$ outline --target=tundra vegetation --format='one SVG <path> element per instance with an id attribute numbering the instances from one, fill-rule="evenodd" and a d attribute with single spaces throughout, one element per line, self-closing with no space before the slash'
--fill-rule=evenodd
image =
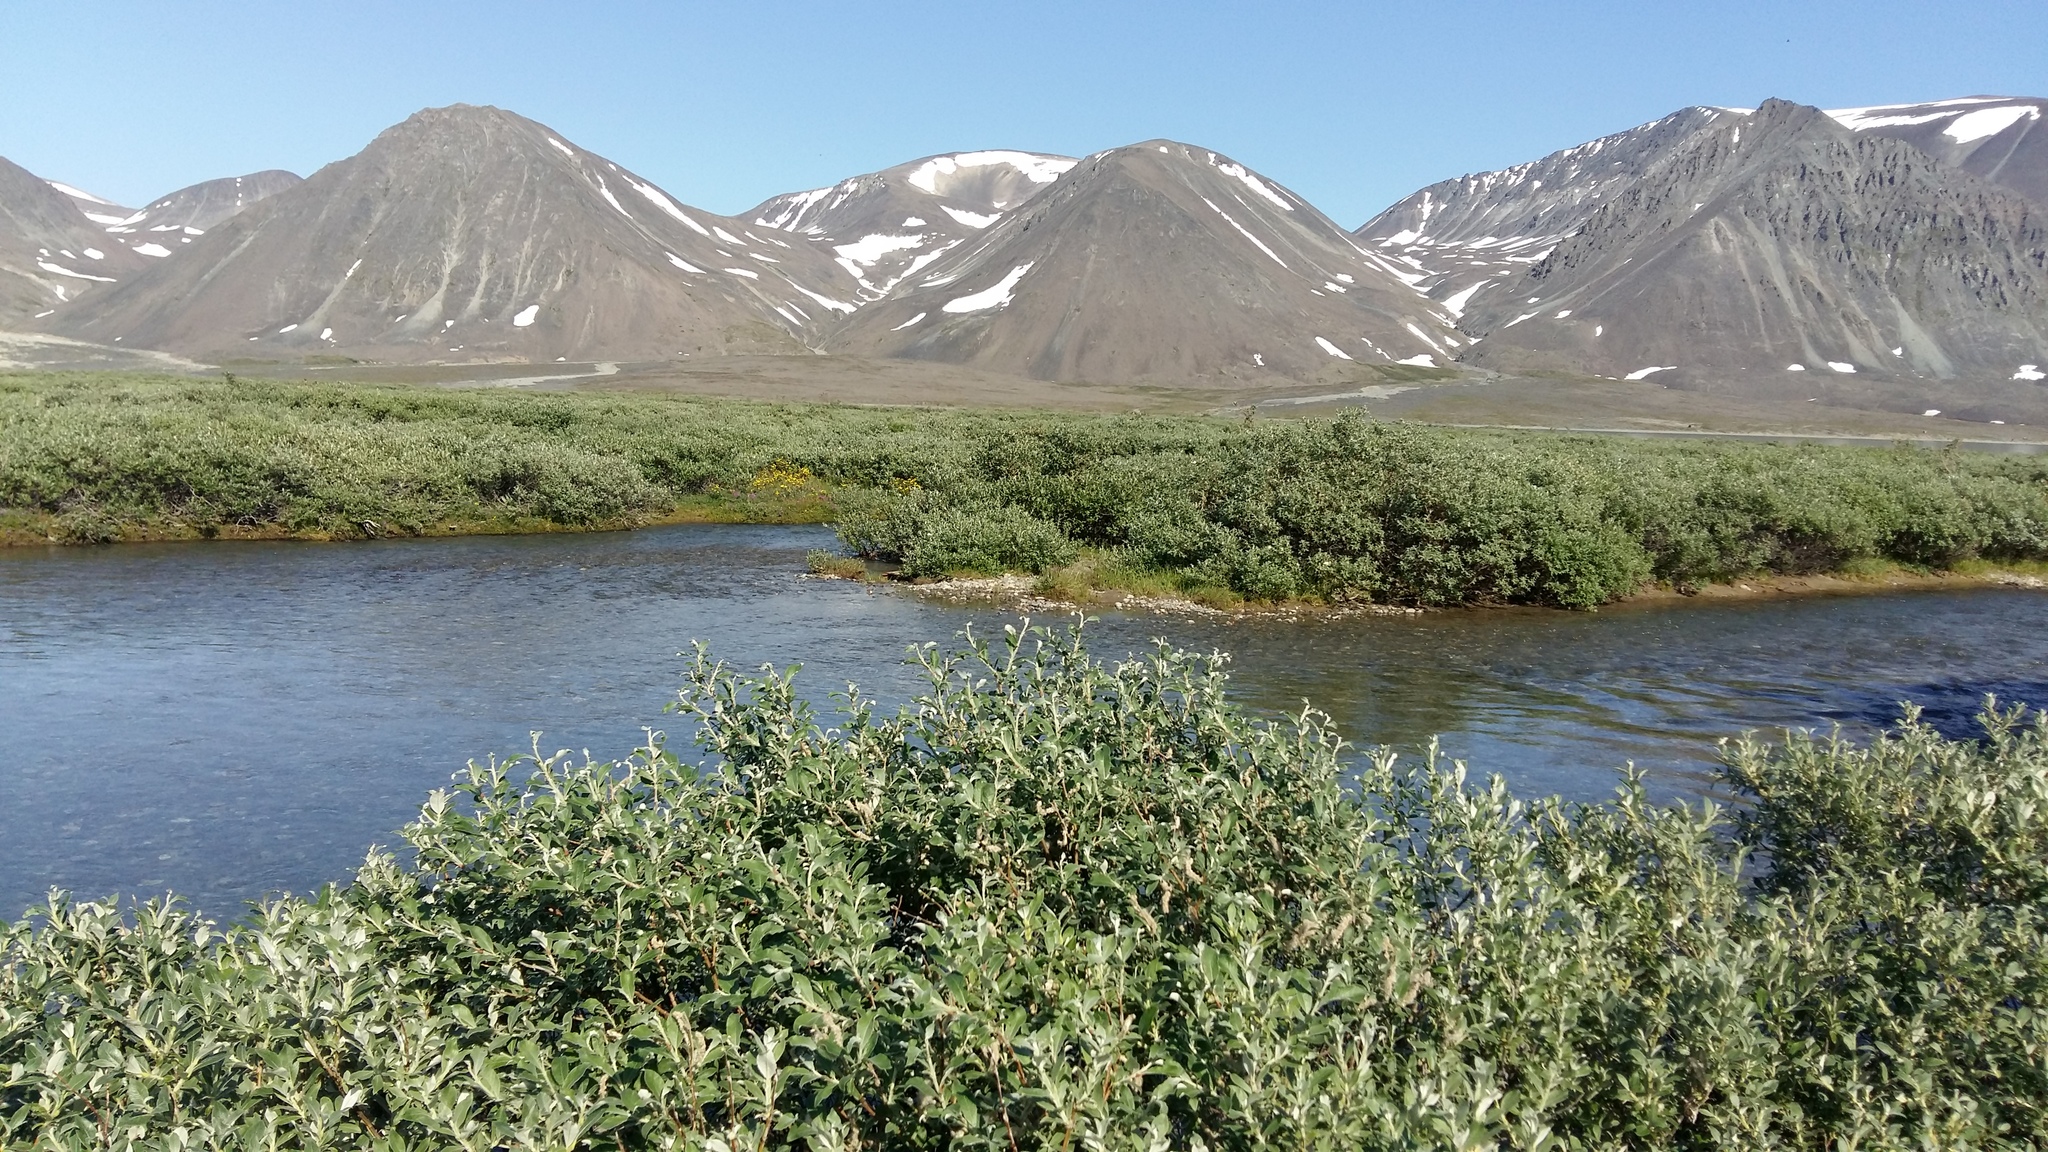
<path id="1" fill-rule="evenodd" d="M 574 763 L 559 755 L 475 766 L 406 830 L 410 863 L 373 852 L 350 886 L 271 902 L 224 929 L 167 902 L 130 910 L 62 898 L 0 934 L 0 1143 L 26 1148 L 1352 1149 L 2043 1148 L 2048 1132 L 2048 719 L 1987 705 L 1981 739 L 1947 740 L 1912 717 L 1863 747 L 1825 736 L 1728 743 L 1722 782 L 1739 807 L 1653 805 L 1629 775 L 1606 804 L 1528 803 L 1436 756 L 1350 755 L 1320 714 L 1254 719 L 1226 701 L 1223 659 L 1169 650 L 1110 666 L 1090 659 L 1078 635 L 1011 630 L 998 643 L 922 652 L 927 694 L 893 715 L 852 694 L 823 728 L 782 672 L 740 677 L 700 653 L 679 698 L 705 760 L 690 765 L 656 740 L 626 763 Z"/>
<path id="2" fill-rule="evenodd" d="M 1755 575 L 1853 572 L 1891 565 L 1924 570 L 2048 561 L 2048 457 L 1989 456 L 1953 451 L 1687 442 L 1444 429 L 1347 418 L 1253 423 L 1218 419 L 804 405 L 620 394 L 551 394 L 155 377 L 32 374 L 0 377 L 0 537 L 76 542 L 211 535 L 347 536 L 610 527 L 679 519 L 836 523 L 850 557 L 892 564 L 909 577 L 1024 571 L 1062 582 L 1149 587 L 1214 598 L 1416 604 L 1517 603 L 1588 609 L 1657 582 L 1678 587 Z"/>

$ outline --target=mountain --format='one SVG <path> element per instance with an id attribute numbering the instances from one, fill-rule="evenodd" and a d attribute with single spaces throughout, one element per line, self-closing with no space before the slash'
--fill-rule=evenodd
<path id="1" fill-rule="evenodd" d="M 1478 295 L 1518 276 L 1545 257 L 1557 243 L 1580 228 L 1611 196 L 1631 187 L 1685 143 L 1714 124 L 1748 115 L 1748 110 L 1692 106 L 1655 121 L 1506 169 L 1444 180 L 1413 193 L 1374 217 L 1355 232 L 1376 250 L 1402 265 L 1404 278 L 1458 317 Z"/>
<path id="2" fill-rule="evenodd" d="M 293 173 L 281 170 L 267 170 L 246 175 L 210 180 L 180 189 L 109 225 L 106 231 L 123 234 L 178 233 L 189 239 L 234 216 L 259 201 L 300 184 L 303 180 Z"/>
<path id="3" fill-rule="evenodd" d="M 87 308 L 61 313 L 50 326 L 64 335 L 200 355 L 296 355 L 328 351 L 389 360 L 610 358 L 652 359 L 703 351 L 801 351 L 820 318 L 855 306 L 809 287 L 847 279 L 814 245 L 757 234 L 741 221 L 688 209 L 636 174 L 564 140 L 545 126 L 499 109 L 458 105 L 423 111 L 381 134 L 363 151 L 255 204 L 196 238 L 179 260 L 163 261 Z"/>
<path id="4" fill-rule="evenodd" d="M 773 197 L 742 216 L 758 226 L 801 234 L 828 248 L 864 299 L 878 299 L 903 279 L 931 264 L 1046 188 L 1078 162 L 1069 157 L 1017 151 L 989 150 L 926 157 L 874 173 L 853 177 L 829 187 Z"/>
<path id="5" fill-rule="evenodd" d="M 135 211 L 122 206 L 74 186 L 48 179 L 47 184 L 65 197 L 83 214 L 91 221 L 104 226 L 119 223 Z"/>
<path id="6" fill-rule="evenodd" d="M 1440 364 L 1464 344 L 1446 315 L 1401 281 L 1388 264 L 1295 194 L 1215 152 L 1171 141 L 1155 140 L 1093 155 L 880 299 L 863 307 L 825 339 L 831 351 L 948 362 L 1047 380 L 1223 383 L 1275 378 L 1347 378 L 1363 363 Z"/>
<path id="7" fill-rule="evenodd" d="M 74 192 L 67 192 L 0 157 L 0 330 L 47 317 L 60 307 L 104 294 L 106 288 L 138 271 L 143 261 L 121 246 L 108 242 L 98 227 L 81 213 Z"/>
<path id="8" fill-rule="evenodd" d="M 2042 122 L 2048 111 L 2048 99 L 1975 96 L 1927 103 L 1832 110 L 1827 115 L 1848 129 L 1904 141 L 1950 166 L 1958 168 L 2048 206 L 2048 125 Z"/>
<path id="9" fill-rule="evenodd" d="M 1747 379 L 1747 387 L 1797 391 L 1802 372 L 1898 379 L 2009 380 L 2048 360 L 2048 210 L 1896 139 L 1847 129 L 1819 110 L 1774 99 L 1750 114 L 1717 117 L 1683 139 L 1633 181 L 1610 192 L 1580 227 L 1537 263 L 1470 301 L 1462 327 L 1485 338 L 1465 359 L 1477 365 L 1512 370 L 1552 369 L 1692 386 Z"/>

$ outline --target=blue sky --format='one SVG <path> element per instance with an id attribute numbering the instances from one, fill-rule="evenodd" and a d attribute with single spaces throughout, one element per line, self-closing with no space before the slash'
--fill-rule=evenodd
<path id="1" fill-rule="evenodd" d="M 708 210 L 735 214 L 774 193 L 811 187 L 934 152 L 998 146 L 1078 154 L 1162 135 L 1223 151 L 1297 190 L 1348 227 L 1434 179 L 1513 164 L 1698 103 L 1749 106 L 1771 95 L 1832 107 L 1981 94 L 2048 95 L 2048 3 L 2038 0 L 1690 3 L 1685 0 L 1358 3 L 1070 2 L 987 4 L 790 0 L 784 3 L 161 2 L 0 0 L 0 156 L 131 206 L 198 180 L 275 166 L 306 173 L 347 155 L 418 108 L 460 101 L 496 104 L 532 117 Z"/>

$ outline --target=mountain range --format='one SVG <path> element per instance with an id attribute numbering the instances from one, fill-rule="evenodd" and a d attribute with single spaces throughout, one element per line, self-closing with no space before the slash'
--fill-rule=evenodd
<path id="1" fill-rule="evenodd" d="M 1356 384 L 1426 369 L 1595 376 L 1691 388 L 1790 393 L 1813 373 L 1868 382 L 2038 382 L 2048 353 L 2048 101 L 1987 97 L 1828 112 L 1773 99 L 1754 109 L 1694 108 L 1503 171 L 1464 176 L 1423 188 L 1350 232 L 1272 178 L 1195 144 L 1156 139 L 1079 158 L 997 149 L 926 157 L 724 216 L 682 204 L 649 181 L 510 111 L 462 105 L 422 111 L 307 179 L 272 171 L 194 185 L 133 211 L 0 162 L 0 325 L 207 359 L 340 356 L 379 361 L 667 360 L 736 354 L 826 354 L 926 361 L 1039 380 L 1216 387 Z"/>

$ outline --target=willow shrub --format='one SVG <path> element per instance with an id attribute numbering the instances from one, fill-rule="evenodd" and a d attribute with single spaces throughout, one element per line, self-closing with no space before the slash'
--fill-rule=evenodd
<path id="1" fill-rule="evenodd" d="M 914 564 L 911 543 L 955 517 L 1021 509 L 1081 545 L 1112 551 L 1130 566 L 1264 600 L 1301 598 L 1422 604 L 1527 603 L 1586 609 L 1629 595 L 1654 579 L 1681 585 L 1761 573 L 1810 574 L 1875 560 L 1938 569 L 1976 558 L 2048 559 L 2048 463 L 1946 452 L 1658 442 L 1614 438 L 1520 435 L 1377 423 L 1355 416 L 1241 427 L 1207 444 L 1161 442 L 1103 420 L 1092 428 L 1015 429 L 1000 450 L 975 451 L 926 492 L 851 505 L 842 520 L 841 539 L 860 556 Z M 961 567 L 1003 567 L 993 553 Z"/>
<path id="2" fill-rule="evenodd" d="M 709 761 L 692 767 L 656 742 L 624 764 L 576 764 L 559 756 L 475 766 L 455 794 L 435 794 L 407 833 L 415 864 L 373 854 L 351 887 L 273 903 L 227 930 L 161 903 L 133 913 L 61 900 L 6 932 L 0 971 L 0 1133 L 9 1147 L 705 1148 L 710 1149 L 2040 1148 L 2048 1144 L 2048 723 L 1993 711 L 1983 740 L 1950 742 L 1912 720 L 1866 747 L 1815 739 L 1730 745 L 1725 783 L 1748 802 L 1732 825 L 1714 807 L 1655 807 L 1631 777 L 1607 804 L 1525 803 L 1431 754 L 1412 767 L 1383 751 L 1355 765 L 1319 714 L 1251 719 L 1225 701 L 1222 659 L 1168 651 L 1108 668 L 1071 637 L 1010 633 L 999 646 L 921 655 L 931 687 L 911 709 L 887 716 L 856 696 L 822 729 L 780 673 L 741 679 L 701 655 L 680 696 Z"/>
<path id="3" fill-rule="evenodd" d="M 1482 602 L 1596 607 L 1656 579 L 1680 585 L 1764 573 L 1829 572 L 1871 561 L 1940 568 L 1975 559 L 2048 561 L 2048 457 L 2004 458 L 1968 453 L 1638 440 L 1420 427 L 1349 418 L 1243 424 L 1212 419 L 776 404 L 690 397 L 556 394 L 79 374 L 0 375 L 0 510 L 41 513 L 50 532 L 79 543 L 121 539 L 131 528 L 176 535 L 244 528 L 332 536 L 440 531 L 450 525 L 615 527 L 659 517 L 695 500 L 733 498 L 736 516 L 833 514 L 850 551 L 924 575 L 1057 569 L 1091 548 L 1119 566 L 1244 596 L 1443 605 Z M 799 475 L 818 495 L 776 513 L 773 496 Z"/>

